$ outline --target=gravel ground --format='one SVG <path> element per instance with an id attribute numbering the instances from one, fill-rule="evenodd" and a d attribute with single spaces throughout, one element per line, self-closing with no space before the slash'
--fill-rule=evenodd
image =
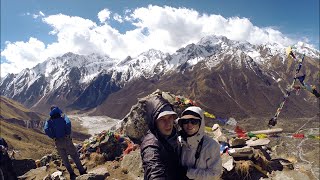
<path id="1" fill-rule="evenodd" d="M 106 116 L 95 116 L 77 115 L 68 115 L 69 118 L 76 121 L 80 123 L 81 126 L 87 129 L 88 133 L 88 134 L 93 135 L 101 132 L 104 130 L 108 130 L 113 126 L 117 124 L 120 120 L 111 118 Z"/>

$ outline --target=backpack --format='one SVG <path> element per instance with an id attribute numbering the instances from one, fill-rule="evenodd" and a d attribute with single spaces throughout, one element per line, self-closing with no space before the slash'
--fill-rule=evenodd
<path id="1" fill-rule="evenodd" d="M 56 138 L 61 138 L 71 134 L 71 123 L 69 119 L 65 116 L 59 117 L 53 120 L 52 116 L 49 120 L 46 121 L 44 128 L 46 135 L 53 139 Z"/>

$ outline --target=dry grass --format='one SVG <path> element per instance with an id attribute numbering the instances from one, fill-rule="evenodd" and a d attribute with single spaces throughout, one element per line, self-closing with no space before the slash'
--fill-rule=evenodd
<path id="1" fill-rule="evenodd" d="M 247 177 L 249 176 L 250 166 L 251 166 L 254 164 L 250 161 L 246 161 L 242 160 L 237 162 L 236 163 L 235 169 L 237 173 L 246 178 Z"/>
<path id="2" fill-rule="evenodd" d="M 105 163 L 106 162 L 105 159 L 102 154 L 99 154 L 94 152 L 90 154 L 89 158 L 85 158 L 84 163 L 85 166 L 89 169 L 91 169 L 97 166 Z"/>
<path id="3" fill-rule="evenodd" d="M 104 164 L 105 163 L 105 159 L 102 154 L 95 153 L 91 153 L 90 156 L 90 161 L 92 161 L 97 165 Z"/>
<path id="4" fill-rule="evenodd" d="M 13 149 L 17 152 L 15 156 L 16 159 L 22 159 L 26 158 L 39 159 L 43 156 L 51 153 L 55 150 L 53 141 L 45 135 L 34 131 L 35 130 L 25 128 L 20 126 L 5 122 L 1 119 L 0 122 L 0 136 L 4 138 L 7 142 L 9 145 L 9 150 Z"/>
<path id="5" fill-rule="evenodd" d="M 267 169 L 267 167 L 269 167 L 270 162 L 265 156 L 262 152 L 261 150 L 255 150 L 254 157 L 254 158 L 261 167 L 263 167 L 263 169 Z"/>
<path id="6" fill-rule="evenodd" d="M 37 113 L 31 111 L 26 108 L 21 104 L 15 101 L 10 99 L 3 96 L 0 96 L 0 110 L 2 118 L 7 119 L 29 120 L 45 120 L 45 115 L 44 115 Z"/>
<path id="7" fill-rule="evenodd" d="M 30 158 L 35 159 L 39 159 L 43 156 L 52 152 L 56 151 L 53 140 L 46 136 L 42 131 L 42 127 L 36 127 L 36 129 L 25 128 L 25 121 L 45 121 L 48 117 L 39 113 L 33 112 L 26 108 L 21 104 L 15 101 L 5 97 L 1 96 L 0 99 L 0 136 L 4 138 L 8 142 L 9 146 L 9 150 L 15 149 L 15 158 L 19 159 Z M 73 137 L 81 141 L 90 136 L 82 132 L 86 131 L 79 124 L 75 122 L 72 127 L 73 131 Z"/>
<path id="8" fill-rule="evenodd" d="M 287 158 L 286 159 L 292 163 L 297 163 L 298 162 L 296 157 L 292 156 L 291 156 Z"/>

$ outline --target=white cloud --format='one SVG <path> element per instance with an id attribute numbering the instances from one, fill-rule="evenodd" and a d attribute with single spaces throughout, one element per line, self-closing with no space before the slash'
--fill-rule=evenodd
<path id="1" fill-rule="evenodd" d="M 125 9 L 124 13 L 127 14 L 131 13 L 131 10 L 129 9 Z"/>
<path id="2" fill-rule="evenodd" d="M 114 14 L 113 18 L 124 23 L 131 23 L 135 28 L 122 34 L 108 23 L 103 23 L 110 18 L 111 13 L 108 9 L 104 9 L 98 13 L 98 18 L 102 24 L 96 24 L 94 21 L 80 17 L 60 14 L 43 17 L 42 21 L 52 27 L 52 31 L 47 33 L 51 35 L 57 36 L 57 41 L 51 44 L 46 45 L 39 40 L 31 37 L 28 42 L 8 42 L 0 55 L 7 59 L 9 63 L 2 64 L 1 73 L 2 76 L 9 72 L 18 72 L 27 67 L 31 68 L 38 63 L 43 61 L 49 57 L 53 57 L 62 55 L 67 52 L 73 52 L 79 54 L 85 54 L 96 53 L 107 54 L 114 58 L 122 59 L 129 55 L 135 56 L 147 50 L 152 48 L 171 53 L 184 46 L 190 43 L 195 43 L 199 41 L 201 37 L 208 35 L 223 35 L 232 40 L 247 41 L 253 44 L 270 43 L 278 43 L 284 45 L 291 45 L 298 41 L 287 37 L 278 30 L 272 27 L 257 27 L 247 18 L 241 18 L 237 17 L 225 18 L 220 15 L 210 14 L 201 14 L 195 10 L 184 8 L 175 8 L 167 6 L 162 7 L 149 5 L 148 7 L 138 8 L 133 11 L 126 9 L 122 15 Z M 45 16 L 40 10 L 39 15 Z"/>
<path id="3" fill-rule="evenodd" d="M 6 48 L 1 52 L 1 56 L 4 56 L 8 62 L 4 63 L 1 64 L 1 77 L 2 77 L 8 73 L 19 73 L 22 69 L 26 68 L 30 68 L 43 61 L 43 57 L 45 57 L 45 44 L 42 42 L 34 38 L 30 38 L 28 42 L 26 42 L 18 41 L 13 43 L 9 42 L 6 42 Z"/>
<path id="4" fill-rule="evenodd" d="M 39 17 L 43 17 L 46 15 L 42 12 L 40 10 L 38 14 L 34 14 L 31 16 L 35 19 L 37 19 Z M 27 15 L 31 15 L 29 14 L 27 13 Z"/>
<path id="5" fill-rule="evenodd" d="M 111 12 L 107 9 L 102 9 L 104 10 L 101 10 L 98 14 L 99 21 L 102 23 L 105 23 L 110 17 Z"/>
<path id="6" fill-rule="evenodd" d="M 123 21 L 122 16 L 121 16 L 117 13 L 115 13 L 113 17 L 113 19 L 119 22 L 119 23 L 123 23 Z"/>
<path id="7" fill-rule="evenodd" d="M 39 11 L 39 15 L 44 16 L 46 15 L 41 11 Z"/>

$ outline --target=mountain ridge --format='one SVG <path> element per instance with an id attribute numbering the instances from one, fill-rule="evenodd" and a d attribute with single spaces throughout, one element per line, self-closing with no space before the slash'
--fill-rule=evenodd
<path id="1" fill-rule="evenodd" d="M 205 70 L 220 72 L 212 74 L 220 78 L 215 80 L 219 82 L 221 87 L 217 96 L 221 96 L 222 100 L 235 99 L 246 89 L 238 89 L 239 93 L 225 91 L 233 84 L 239 83 L 225 76 L 221 76 L 228 70 L 237 72 L 241 70 L 238 74 L 245 78 L 239 79 L 248 86 L 248 77 L 257 76 L 250 81 L 260 81 L 276 87 L 267 93 L 276 95 L 280 99 L 281 95 L 280 93 L 289 82 L 296 62 L 287 58 L 286 59 L 284 47 L 279 44 L 275 44 L 253 45 L 247 42 L 232 41 L 222 36 L 209 36 L 202 38 L 197 44 L 190 44 L 179 49 L 173 54 L 164 53 L 154 49 L 142 53 L 135 57 L 128 57 L 122 61 L 105 56 L 94 54 L 85 56 L 71 53 L 67 53 L 60 57 L 55 58 L 51 58 L 31 69 L 26 69 L 16 75 L 8 74 L 5 78 L 1 79 L 0 88 L 1 94 L 16 100 L 33 109 L 39 111 L 47 108 L 52 104 L 59 104 L 63 108 L 87 110 L 101 106 L 113 94 L 136 82 L 142 83 L 147 86 L 154 86 L 148 92 L 155 89 L 158 81 L 160 86 L 162 79 L 171 78 L 167 76 L 174 76 L 171 81 L 180 80 L 174 74 L 182 75 L 187 69 L 189 71 L 194 69 L 200 73 Z M 295 51 L 299 59 L 302 52 L 307 55 L 304 65 L 308 80 L 312 83 L 318 82 L 319 78 L 315 75 L 320 66 L 315 63 L 319 60 L 319 52 L 305 44 L 297 43 Z M 134 89 L 136 98 L 146 88 L 140 85 L 138 89 Z M 241 103 L 245 103 L 245 99 L 241 98 L 238 103 L 236 100 L 231 100 L 230 103 L 236 103 L 241 110 Z M 168 85 L 175 86 L 175 84 L 165 80 Z M 251 87 L 257 91 L 261 90 L 257 87 Z M 260 87 L 259 83 L 250 83 Z M 206 76 L 209 83 L 211 76 Z M 252 96 L 258 96 L 258 94 L 252 94 Z M 174 90 L 180 88 L 170 88 Z M 147 85 L 146 82 L 152 83 Z M 268 102 L 267 95 L 265 95 Z M 283 80 L 278 82 L 279 79 Z"/>

